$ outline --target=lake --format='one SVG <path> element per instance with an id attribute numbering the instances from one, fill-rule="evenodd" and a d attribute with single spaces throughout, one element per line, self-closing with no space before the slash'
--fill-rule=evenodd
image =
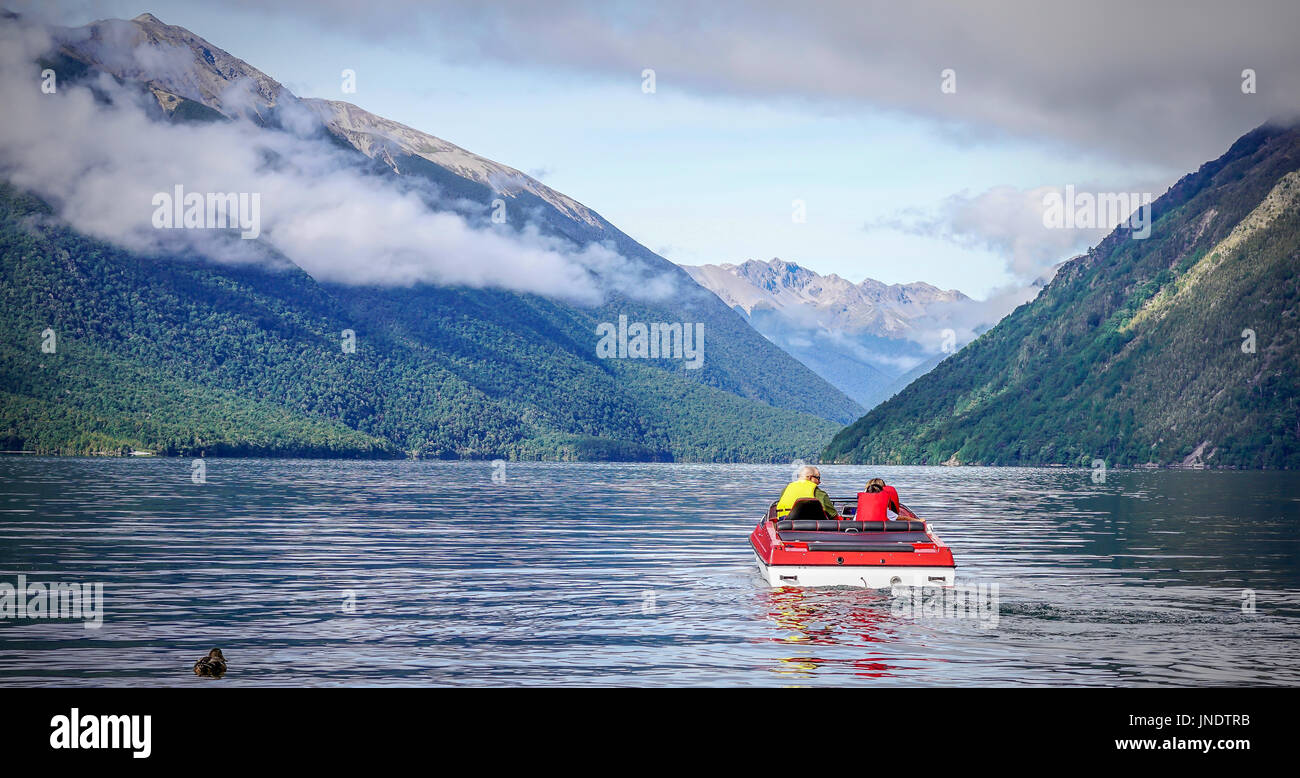
<path id="1" fill-rule="evenodd" d="M 1102 686 L 1298 685 L 1300 677 L 1300 479 L 1287 472 L 1111 471 L 1097 484 L 1091 471 L 1061 469 L 826 466 L 822 483 L 835 498 L 848 498 L 872 475 L 897 486 L 905 504 L 932 523 L 956 556 L 958 584 L 996 593 L 996 609 L 980 618 L 912 607 L 885 589 L 769 589 L 758 575 L 747 534 L 790 477 L 790 466 L 598 463 L 387 462 L 208 459 L 199 484 L 189 459 L 74 459 L 0 458 L 0 581 L 102 583 L 104 613 L 98 630 L 78 620 L 0 618 L 0 685 L 103 686 L 559 685 Z M 231 669 L 221 680 L 195 678 L 191 664 L 213 646 L 222 647 Z"/>

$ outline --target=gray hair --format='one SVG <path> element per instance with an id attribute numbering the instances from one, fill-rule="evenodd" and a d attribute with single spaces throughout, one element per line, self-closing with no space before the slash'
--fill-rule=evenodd
<path id="1" fill-rule="evenodd" d="M 800 479 L 807 479 L 814 476 L 820 478 L 820 472 L 818 468 L 813 466 L 805 466 L 800 469 L 799 474 Z"/>

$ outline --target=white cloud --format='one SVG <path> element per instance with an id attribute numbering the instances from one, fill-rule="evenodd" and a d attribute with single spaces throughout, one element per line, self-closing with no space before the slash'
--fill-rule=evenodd
<path id="1" fill-rule="evenodd" d="M 933 209 L 906 209 L 867 224 L 867 230 L 891 229 L 910 234 L 944 240 L 965 248 L 989 250 L 1002 257 L 1008 274 L 1021 286 L 1050 279 L 1059 263 L 1099 243 L 1114 227 L 1115 223 L 1104 223 L 1098 227 L 1053 227 L 1045 224 L 1046 198 L 1055 194 L 1070 203 L 1076 202 L 1072 192 L 1093 197 L 1102 194 L 1101 203 L 1111 194 L 1123 195 L 1126 201 L 1139 202 L 1139 195 L 1158 196 L 1166 188 L 1161 184 L 1146 184 L 1122 187 L 1096 186 L 1088 184 L 1037 187 L 1026 189 L 1003 185 L 973 195 L 965 192 L 950 196 Z M 1106 217 L 1105 208 L 1098 208 L 1099 223 Z M 998 290 L 992 296 L 1004 296 L 1007 290 Z"/>
<path id="2" fill-rule="evenodd" d="M 1100 240 L 1109 229 L 1051 229 L 1043 224 L 1044 196 L 1059 189 L 1053 187 L 1019 188 L 1001 185 L 975 195 L 963 192 L 949 197 L 932 210 L 908 209 L 868 224 L 867 229 L 894 229 L 904 233 L 945 240 L 966 248 L 991 250 L 1004 258 L 1008 274 L 1023 282 L 1032 282 L 1061 260 Z"/>
<path id="3" fill-rule="evenodd" d="M 1001 257 L 1012 282 L 995 288 L 981 300 L 967 300 L 944 306 L 942 318 L 921 318 L 914 322 L 910 338 L 932 349 L 942 341 L 944 329 L 954 329 L 958 343 L 965 343 L 1023 303 L 1033 299 L 1053 277 L 1060 264 L 1098 244 L 1114 228 L 1113 224 L 1090 228 L 1058 228 L 1044 225 L 1046 198 L 1052 194 L 1066 196 L 1066 186 L 1044 186 L 1025 189 L 1003 185 L 975 194 L 965 192 L 950 196 L 931 209 L 905 209 L 867 224 L 867 231 L 885 229 L 946 241 L 964 248 L 990 251 Z M 1135 203 L 1141 193 L 1157 196 L 1166 188 L 1161 184 L 1147 184 L 1117 188 L 1084 184 L 1070 186 L 1078 192 L 1093 194 L 1125 193 Z"/>
<path id="4" fill-rule="evenodd" d="M 419 283 L 511 289 L 588 304 L 599 303 L 610 289 L 645 299 L 666 296 L 674 282 L 600 244 L 580 247 L 544 234 L 530 224 L 517 231 L 462 213 L 429 207 L 436 193 L 419 182 L 362 173 L 353 156 L 316 137 L 303 137 L 315 127 L 304 122 L 305 111 L 288 124 L 298 133 L 266 130 L 246 121 L 175 125 L 149 118 L 147 100 L 104 76 L 96 85 L 112 102 L 98 101 L 88 88 L 60 85 L 57 95 L 42 94 L 34 58 L 49 46 L 48 38 L 30 27 L 0 24 L 0 104 L 6 106 L 0 130 L 0 173 L 12 183 L 51 202 L 58 216 L 80 231 L 136 251 L 199 254 L 225 262 L 274 261 L 276 251 L 319 280 L 349 284 L 408 285 Z M 188 192 L 241 192 L 260 193 L 262 242 L 233 239 L 230 233 L 210 230 L 156 229 L 151 224 L 154 194 L 171 191 L 178 184 Z"/>

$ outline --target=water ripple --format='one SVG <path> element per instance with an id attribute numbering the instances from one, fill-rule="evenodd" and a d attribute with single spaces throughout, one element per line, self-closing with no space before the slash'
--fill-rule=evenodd
<path id="1" fill-rule="evenodd" d="M 88 631 L 80 621 L 0 619 L 0 684 L 83 685 L 847 685 L 1295 685 L 1300 682 L 1300 489 L 1286 473 L 1112 472 L 1098 485 L 1086 470 L 824 467 L 825 483 L 835 496 L 848 496 L 875 474 L 898 486 L 906 504 L 933 522 L 957 555 L 959 584 L 998 584 L 997 620 L 910 611 L 887 591 L 768 589 L 757 575 L 746 535 L 788 477 L 789 467 L 727 465 L 509 463 L 504 483 L 494 483 L 489 463 L 207 460 L 207 483 L 194 484 L 188 459 L 0 459 L 0 581 L 103 582 L 106 614 L 102 628 Z M 221 681 L 194 678 L 188 667 L 211 646 L 222 646 L 232 669 Z"/>

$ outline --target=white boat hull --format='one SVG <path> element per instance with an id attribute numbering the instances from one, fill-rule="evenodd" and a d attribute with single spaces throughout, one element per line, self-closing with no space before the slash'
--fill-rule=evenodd
<path id="1" fill-rule="evenodd" d="M 790 565 L 768 566 L 756 552 L 754 556 L 763 577 L 773 587 L 791 586 L 808 587 L 831 586 L 846 586 L 863 588 L 920 587 L 952 587 L 955 583 L 955 568 L 947 567 L 859 566 L 833 566 L 829 565 L 799 566 Z"/>

